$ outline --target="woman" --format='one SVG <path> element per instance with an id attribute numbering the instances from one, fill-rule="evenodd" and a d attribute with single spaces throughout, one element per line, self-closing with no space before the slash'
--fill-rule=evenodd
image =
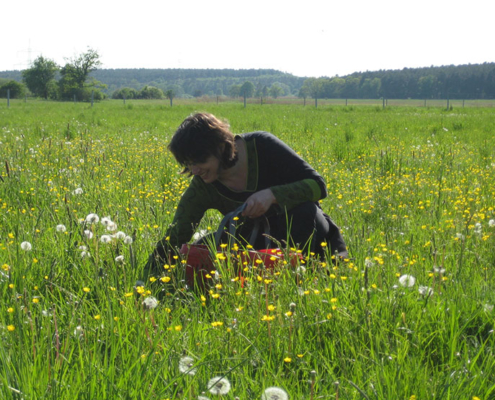
<path id="1" fill-rule="evenodd" d="M 175 133 L 168 147 L 180 165 L 184 167 L 183 172 L 193 176 L 190 185 L 181 197 L 174 219 L 165 236 L 157 245 L 147 264 L 148 273 L 157 273 L 168 260 L 168 254 L 190 240 L 197 226 L 208 209 L 216 209 L 225 215 L 245 203 L 245 207 L 235 235 L 241 242 L 251 234 L 255 219 L 262 216 L 268 221 L 271 237 L 291 247 L 298 247 L 306 253 L 313 252 L 323 258 L 325 251 L 321 242 L 329 243 L 332 254 L 347 257 L 346 246 L 338 228 L 328 216 L 322 211 L 318 201 L 327 196 L 326 185 L 322 177 L 292 149 L 272 134 L 265 132 L 256 132 L 234 135 L 230 132 L 229 125 L 209 113 L 197 113 L 186 118 Z M 265 238 L 260 231 L 253 245 L 255 249 L 265 248 Z M 279 247 L 275 242 L 269 247 Z"/>

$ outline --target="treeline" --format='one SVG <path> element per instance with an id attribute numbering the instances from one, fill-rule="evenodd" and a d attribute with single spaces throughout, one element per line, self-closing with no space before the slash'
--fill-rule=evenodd
<path id="1" fill-rule="evenodd" d="M 247 69 L 243 70 L 225 69 L 91 69 L 84 86 L 79 88 L 69 85 L 67 79 L 61 82 L 69 90 L 61 90 L 60 79 L 58 88 L 52 85 L 50 98 L 68 99 L 79 90 L 88 96 L 89 90 L 112 98 L 180 98 L 210 96 L 229 96 L 234 98 L 239 96 L 260 97 L 298 96 L 302 98 L 356 98 L 371 99 L 376 98 L 403 99 L 413 98 L 420 99 L 495 99 L 495 63 L 419 68 L 405 68 L 401 70 L 387 70 L 360 72 L 341 77 L 303 78 L 272 69 Z M 26 71 L 6 71 L 0 73 L 0 96 L 5 97 L 1 86 L 13 81 L 26 83 Z M 56 72 L 69 74 L 72 70 L 63 68 Z M 241 89 L 245 83 L 249 83 L 247 91 Z M 25 93 L 17 87 L 16 93 Z"/>
<path id="2" fill-rule="evenodd" d="M 379 98 L 402 99 L 491 99 L 495 98 L 495 63 L 483 63 L 485 64 L 434 67 L 396 70 L 382 70 L 373 72 L 355 73 L 345 77 L 307 79 L 302 86 L 300 93 L 301 97 L 310 96 L 314 98 L 364 98 L 368 99 Z"/>

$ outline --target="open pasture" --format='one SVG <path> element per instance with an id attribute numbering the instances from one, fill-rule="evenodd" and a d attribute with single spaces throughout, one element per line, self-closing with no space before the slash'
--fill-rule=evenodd
<path id="1" fill-rule="evenodd" d="M 11 399 L 260 399 L 266 387 L 281 387 L 294 399 L 495 399 L 495 277 L 495 110 L 483 108 L 361 107 L 292 105 L 180 104 L 111 101 L 90 105 L 84 104 L 15 101 L 0 110 L 0 398 Z M 189 182 L 165 148 L 175 129 L 193 111 L 208 111 L 229 120 L 234 133 L 269 130 L 292 146 L 326 178 L 329 195 L 321 205 L 342 229 L 352 257 L 335 265 L 330 261 L 302 260 L 300 267 L 265 270 L 262 265 L 244 265 L 245 284 L 228 272 L 232 259 L 218 260 L 209 294 L 203 297 L 185 289 L 180 257 L 164 266 L 162 282 L 146 282 L 144 287 L 134 288 L 148 256 L 172 218 L 177 201 Z M 198 229 L 214 230 L 220 217 L 212 211 Z M 225 377 L 231 385 L 216 386 L 208 381 L 215 377 Z"/>

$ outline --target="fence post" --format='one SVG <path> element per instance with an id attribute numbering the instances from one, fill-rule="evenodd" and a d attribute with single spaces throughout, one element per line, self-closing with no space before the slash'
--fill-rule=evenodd
<path id="1" fill-rule="evenodd" d="M 385 109 L 385 99 L 383 96 L 382 101 L 382 108 Z"/>
<path id="2" fill-rule="evenodd" d="M 426 108 L 427 101 L 428 100 L 424 99 L 424 107 Z"/>
<path id="3" fill-rule="evenodd" d="M 94 99 L 94 90 L 92 90 L 91 97 L 91 107 L 93 107 Z"/>
<path id="4" fill-rule="evenodd" d="M 74 93 L 73 97 L 74 105 L 76 102 L 76 96 Z"/>
<path id="5" fill-rule="evenodd" d="M 345 103 L 346 108 L 348 104 L 348 100 L 346 97 L 345 102 Z"/>
<path id="6" fill-rule="evenodd" d="M 7 106 L 9 109 L 10 105 L 10 89 L 7 89 Z"/>
<path id="7" fill-rule="evenodd" d="M 449 110 L 449 106 L 450 100 L 449 102 L 449 97 L 447 97 L 447 110 Z"/>

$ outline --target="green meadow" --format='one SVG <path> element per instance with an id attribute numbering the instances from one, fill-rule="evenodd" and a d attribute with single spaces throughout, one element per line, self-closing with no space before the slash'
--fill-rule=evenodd
<path id="1" fill-rule="evenodd" d="M 284 104 L 187 103 L 170 106 L 168 102 L 106 101 L 96 104 L 11 101 L 10 107 L 0 104 L 0 399 L 285 399 L 346 399 L 495 399 L 495 109 L 479 107 L 417 107 L 328 104 Z M 326 180 L 329 194 L 320 204 L 341 228 L 351 256 L 344 261 L 303 259 L 294 267 L 282 264 L 269 270 L 263 264 L 243 265 L 243 281 L 232 271 L 237 250 L 216 259 L 209 291 L 201 295 L 184 284 L 184 261 L 179 257 L 171 258 L 159 280 L 136 287 L 149 254 L 172 220 L 175 207 L 188 182 L 166 147 L 174 131 L 186 116 L 195 111 L 207 111 L 228 120 L 234 133 L 264 130 L 274 133 L 301 154 Z M 222 216 L 212 210 L 197 229 L 215 231 Z M 264 392 L 268 387 L 280 387 L 284 392 Z"/>

